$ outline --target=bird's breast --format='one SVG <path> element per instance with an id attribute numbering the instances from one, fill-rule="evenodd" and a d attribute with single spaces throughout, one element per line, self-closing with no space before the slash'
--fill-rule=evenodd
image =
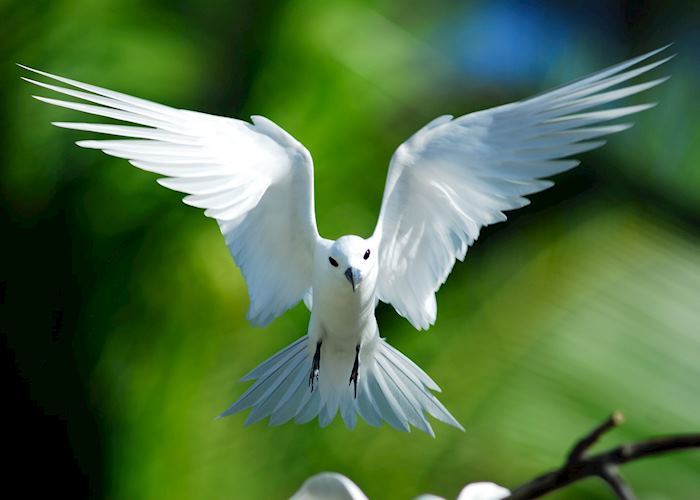
<path id="1" fill-rule="evenodd" d="M 354 346 L 373 337 L 376 333 L 377 328 L 374 313 L 374 297 L 363 297 L 358 292 L 348 294 L 344 293 L 324 293 L 314 290 L 312 314 L 322 327 L 324 336 L 331 340 L 345 344 L 354 349 Z"/>

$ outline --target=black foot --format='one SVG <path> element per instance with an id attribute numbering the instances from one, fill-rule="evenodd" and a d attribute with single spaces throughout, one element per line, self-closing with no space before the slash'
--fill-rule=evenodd
<path id="1" fill-rule="evenodd" d="M 320 365 L 320 351 L 322 342 L 318 342 L 316 346 L 316 350 L 313 359 L 311 371 L 309 377 L 309 385 L 311 388 L 312 393 L 314 389 L 314 383 L 318 382 Z"/>
<path id="2" fill-rule="evenodd" d="M 349 381 L 349 385 L 354 383 L 354 398 L 357 399 L 357 384 L 359 372 L 359 357 L 360 345 L 356 345 L 356 353 L 354 362 L 352 370 Z"/>

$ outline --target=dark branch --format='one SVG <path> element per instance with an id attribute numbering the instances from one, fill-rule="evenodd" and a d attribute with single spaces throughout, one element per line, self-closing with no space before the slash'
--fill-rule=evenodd
<path id="1" fill-rule="evenodd" d="M 624 479 L 619 474 L 618 467 L 611 465 L 601 470 L 600 478 L 607 483 L 620 500 L 634 500 L 635 496 L 631 489 Z"/>
<path id="2" fill-rule="evenodd" d="M 606 432 L 623 422 L 622 414 L 616 412 L 577 443 L 570 452 L 564 465 L 558 469 L 542 475 L 514 489 L 508 499 L 530 499 L 539 497 L 587 477 L 597 476 L 607 483 L 619 498 L 624 500 L 635 499 L 631 489 L 618 473 L 617 466 L 634 460 L 669 452 L 696 448 L 700 448 L 700 434 L 668 436 L 635 443 L 624 444 L 609 451 L 586 457 L 586 451 Z"/>
<path id="3" fill-rule="evenodd" d="M 572 449 L 568 456 L 566 465 L 570 466 L 582 460 L 586 451 L 606 432 L 619 425 L 625 420 L 621 412 L 616 411 L 606 420 L 581 439 Z"/>
<path id="4" fill-rule="evenodd" d="M 687 434 L 661 437 L 636 443 L 631 443 L 625 444 L 606 452 L 591 457 L 586 461 L 598 461 L 618 464 L 622 464 L 642 458 L 672 451 L 686 450 L 696 448 L 700 448 L 700 434 Z"/>

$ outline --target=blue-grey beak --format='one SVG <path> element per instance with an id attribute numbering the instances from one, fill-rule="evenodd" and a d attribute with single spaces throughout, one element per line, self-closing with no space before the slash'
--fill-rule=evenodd
<path id="1" fill-rule="evenodd" d="M 351 283 L 353 291 L 354 292 L 357 284 L 361 281 L 361 275 L 359 270 L 353 267 L 349 267 L 344 274 L 348 281 Z"/>

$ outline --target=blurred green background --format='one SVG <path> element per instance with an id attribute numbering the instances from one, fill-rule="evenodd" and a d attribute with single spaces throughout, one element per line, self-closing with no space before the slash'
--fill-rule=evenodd
<path id="1" fill-rule="evenodd" d="M 627 424 L 605 438 L 600 447 L 665 433 L 697 431 L 700 427 L 700 164 L 700 7 L 696 1 L 491 1 L 406 3 L 399 0 L 364 1 L 92 0 L 0 0 L 0 202 L 2 213 L 2 316 L 6 446 L 5 484 L 20 484 L 27 497 L 45 488 L 77 498 L 288 498 L 308 476 L 326 469 L 344 473 L 374 499 L 407 499 L 428 491 L 453 499 L 465 483 L 484 479 L 513 487 L 558 464 L 574 440 L 616 408 L 626 412 Z M 611 138 L 605 148 L 582 156 L 584 166 L 556 178 L 558 184 L 498 226 L 487 229 L 438 294 L 438 324 L 420 334 L 386 305 L 377 310 L 382 335 L 430 373 L 443 389 L 441 399 L 467 430 L 463 433 L 436 423 L 437 438 L 360 424 L 352 433 L 338 420 L 322 431 L 317 424 L 243 427 L 244 415 L 214 420 L 246 387 L 236 381 L 252 367 L 305 332 L 309 314 L 302 304 L 261 331 L 243 320 L 248 301 L 242 277 L 231 261 L 216 224 L 155 184 L 155 177 L 94 151 L 79 150 L 72 142 L 90 135 L 49 127 L 49 121 L 84 119 L 77 113 L 45 106 L 29 97 L 36 90 L 21 82 L 15 61 L 178 107 L 237 117 L 263 113 L 307 145 L 315 160 L 317 219 L 322 236 L 369 235 L 375 224 L 389 159 L 396 146 L 429 120 L 443 113 L 461 114 L 522 98 L 670 42 L 678 56 L 655 75 L 672 74 L 673 79 L 634 102 L 659 101 L 659 106 L 636 117 L 637 127 Z M 697 499 L 700 488 L 700 453 L 680 453 L 624 466 L 623 473 L 641 498 Z M 612 498 L 605 486 L 590 479 L 551 498 Z"/>

